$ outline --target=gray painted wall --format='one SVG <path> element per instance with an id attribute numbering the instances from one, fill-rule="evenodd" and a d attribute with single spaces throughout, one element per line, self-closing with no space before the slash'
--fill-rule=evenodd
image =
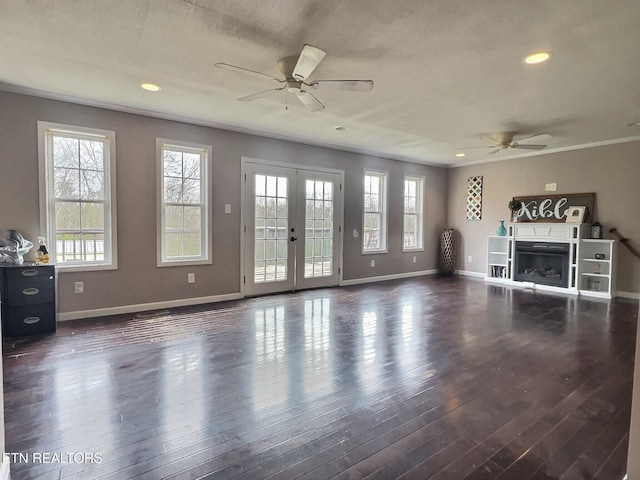
<path id="1" fill-rule="evenodd" d="M 446 224 L 447 174 L 445 169 L 425 166 L 194 125 L 0 91 L 0 206 L 0 228 L 14 228 L 33 241 L 39 234 L 37 124 L 40 120 L 116 131 L 118 270 L 78 273 L 60 272 L 58 284 L 59 309 L 62 313 L 236 293 L 240 291 L 240 231 L 241 157 L 296 164 L 310 165 L 345 170 L 345 193 L 344 280 L 436 269 L 438 235 Z M 172 267 L 156 268 L 156 162 L 155 142 L 157 137 L 213 145 L 213 264 L 208 266 Z M 356 239 L 350 234 L 355 228 L 361 233 L 363 185 L 363 172 L 366 167 L 389 170 L 389 253 L 385 255 L 361 255 L 361 236 Z M 426 227 L 425 251 L 416 253 L 418 263 L 412 264 L 413 253 L 401 253 L 401 224 L 403 177 L 405 173 L 425 175 Z M 84 294 L 74 294 L 74 281 L 84 281 Z M 196 284 L 186 284 L 187 271 L 196 272 Z M 225 203 L 232 203 L 232 215 L 224 215 Z M 371 258 L 376 258 L 376 268 L 369 267 Z M 33 257 L 33 250 L 26 259 Z"/>
<path id="2" fill-rule="evenodd" d="M 459 270 L 484 273 L 486 269 L 486 235 L 494 235 L 500 219 L 509 219 L 508 202 L 513 196 L 545 194 L 545 183 L 557 183 L 557 193 L 596 192 L 595 216 L 605 227 L 605 238 L 616 238 L 607 232 L 613 227 L 630 239 L 637 248 L 640 244 L 640 218 L 637 209 L 640 204 L 640 190 L 637 185 L 640 178 L 640 142 L 636 141 L 528 157 L 509 161 L 504 161 L 449 169 L 449 224 L 459 232 L 460 240 L 457 258 Z M 617 290 L 623 292 L 640 293 L 640 260 L 636 258 L 623 246 L 618 245 Z M 481 221 L 466 221 L 466 189 L 468 176 L 483 175 L 483 215 Z M 469 255 L 474 260 L 470 263 L 466 260 Z"/>

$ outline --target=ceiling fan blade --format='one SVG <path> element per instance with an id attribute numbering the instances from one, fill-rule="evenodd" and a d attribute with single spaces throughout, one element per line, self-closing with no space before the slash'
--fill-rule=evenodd
<path id="1" fill-rule="evenodd" d="M 306 44 L 303 48 L 293 72 L 293 77 L 299 80 L 305 80 L 315 69 L 325 56 L 326 52 L 317 47 Z"/>
<path id="2" fill-rule="evenodd" d="M 488 155 L 494 154 L 500 151 L 502 149 L 500 148 L 495 148 L 495 149 L 489 152 L 488 151 Z"/>
<path id="3" fill-rule="evenodd" d="M 521 149 L 535 150 L 539 150 L 543 149 L 547 147 L 547 145 L 537 144 L 524 144 L 516 143 L 516 144 L 512 146 L 512 148 Z"/>
<path id="4" fill-rule="evenodd" d="M 551 135 L 544 133 L 540 133 L 542 134 L 537 134 L 524 137 L 515 139 L 517 143 L 518 143 L 524 140 L 529 140 L 533 139 L 537 137 L 542 137 L 549 138 L 552 136 Z"/>
<path id="5" fill-rule="evenodd" d="M 277 91 L 281 91 L 285 89 L 287 87 L 281 87 L 283 88 L 279 88 L 271 89 L 260 92 L 239 98 L 236 100 L 246 102 L 261 98 L 266 96 L 272 92 Z"/>
<path id="6" fill-rule="evenodd" d="M 321 110 L 325 108 L 323 104 L 314 96 L 310 93 L 301 89 L 297 94 L 298 99 L 311 111 L 317 111 Z"/>
<path id="7" fill-rule="evenodd" d="M 327 90 L 353 91 L 362 92 L 370 92 L 374 86 L 374 82 L 371 80 L 319 80 L 309 83 L 314 88 L 319 88 Z"/>
<path id="8" fill-rule="evenodd" d="M 498 146 L 496 145 L 487 145 L 483 146 L 474 146 L 458 147 L 457 146 L 456 151 L 462 151 L 474 149 L 481 149 L 494 148 L 498 148 Z"/>
<path id="9" fill-rule="evenodd" d="M 241 67 L 224 63 L 215 63 L 215 66 L 222 69 L 252 76 L 258 78 L 269 80 L 274 80 L 280 83 L 284 83 L 284 80 L 279 79 L 273 76 L 248 69 Z"/>

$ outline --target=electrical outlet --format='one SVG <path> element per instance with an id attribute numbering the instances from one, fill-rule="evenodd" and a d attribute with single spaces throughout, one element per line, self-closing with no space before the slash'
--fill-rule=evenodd
<path id="1" fill-rule="evenodd" d="M 468 258 L 468 263 L 472 263 L 473 259 L 471 255 L 469 255 Z"/>
<path id="2" fill-rule="evenodd" d="M 546 184 L 545 185 L 545 191 L 557 191 L 557 183 L 548 183 Z"/>
<path id="3" fill-rule="evenodd" d="M 195 273 L 188 273 L 188 283 L 195 283 Z"/>
<path id="4" fill-rule="evenodd" d="M 375 261 L 373 258 L 370 262 L 370 266 L 373 267 L 375 267 Z"/>
<path id="5" fill-rule="evenodd" d="M 84 282 L 75 282 L 74 285 L 74 291 L 76 294 L 83 293 L 84 291 Z"/>
<path id="6" fill-rule="evenodd" d="M 417 263 L 417 257 L 415 255 L 412 257 L 412 261 L 414 264 Z"/>
<path id="7" fill-rule="evenodd" d="M 231 204 L 225 204 L 225 214 L 231 214 Z"/>

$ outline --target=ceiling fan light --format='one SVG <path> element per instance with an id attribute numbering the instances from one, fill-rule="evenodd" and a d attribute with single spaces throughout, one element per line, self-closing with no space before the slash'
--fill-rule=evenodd
<path id="1" fill-rule="evenodd" d="M 454 155 L 457 157 L 464 157 L 467 155 L 463 152 L 459 152 Z"/>
<path id="2" fill-rule="evenodd" d="M 297 93 L 301 91 L 301 82 L 291 81 L 290 80 L 287 84 L 287 88 L 288 92 L 293 93 Z"/>
<path id="3" fill-rule="evenodd" d="M 531 65 L 543 63 L 549 60 L 551 56 L 551 52 L 547 51 L 538 51 L 540 52 L 535 52 L 525 57 L 524 63 Z"/>

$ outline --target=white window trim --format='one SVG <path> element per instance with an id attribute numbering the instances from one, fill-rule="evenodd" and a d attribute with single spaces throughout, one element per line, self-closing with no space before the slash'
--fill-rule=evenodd
<path id="1" fill-rule="evenodd" d="M 117 269 L 117 230 L 116 165 L 116 136 L 114 131 L 42 121 L 37 121 L 38 139 L 39 179 L 40 228 L 46 237 L 53 262 L 59 271 L 69 272 L 86 271 L 113 270 Z M 66 132 L 106 137 L 108 141 L 108 161 L 105 167 L 105 177 L 109 182 L 108 192 L 109 196 L 108 204 L 109 208 L 105 220 L 105 256 L 111 257 L 103 262 L 77 263 L 55 263 L 56 238 L 52 220 L 53 216 L 52 204 L 49 200 L 49 192 L 52 188 L 53 176 L 53 164 L 47 160 L 47 130 L 56 130 Z M 108 252 L 106 238 L 110 238 L 109 253 Z"/>
<path id="2" fill-rule="evenodd" d="M 156 147 L 157 183 L 156 188 L 157 222 L 157 267 L 168 267 L 198 265 L 212 265 L 212 211 L 211 207 L 212 185 L 211 167 L 212 163 L 212 146 L 162 138 L 156 138 Z M 164 254 L 164 227 L 165 223 L 164 208 L 164 179 L 162 150 L 164 146 L 205 151 L 205 160 L 201 165 L 201 192 L 204 193 L 203 209 L 201 216 L 202 233 L 206 236 L 203 243 L 203 255 L 197 259 L 165 259 Z"/>
<path id="3" fill-rule="evenodd" d="M 368 168 L 364 169 L 362 178 L 363 180 L 363 189 L 361 199 L 363 207 L 362 210 L 362 231 L 361 252 L 363 255 L 378 254 L 383 254 L 388 253 L 388 199 L 389 177 L 389 172 L 385 170 L 380 170 Z M 381 191 L 383 209 L 382 214 L 382 221 L 383 223 L 381 227 L 382 239 L 382 247 L 374 249 L 365 249 L 364 242 L 364 229 L 365 219 L 364 196 L 364 180 L 367 175 L 375 175 L 383 178 L 382 185 L 382 193 Z"/>
<path id="4" fill-rule="evenodd" d="M 402 252 L 411 252 L 424 251 L 424 191 L 425 177 L 418 175 L 405 175 L 403 183 L 403 203 L 402 226 L 402 233 L 401 238 Z M 404 247 L 404 237 L 405 227 L 404 223 L 405 219 L 404 207 L 405 209 L 404 201 L 405 197 L 404 184 L 407 180 L 414 181 L 418 181 L 419 189 L 417 201 L 417 205 L 419 208 L 418 218 L 419 222 L 418 230 L 420 237 L 418 247 Z"/>

